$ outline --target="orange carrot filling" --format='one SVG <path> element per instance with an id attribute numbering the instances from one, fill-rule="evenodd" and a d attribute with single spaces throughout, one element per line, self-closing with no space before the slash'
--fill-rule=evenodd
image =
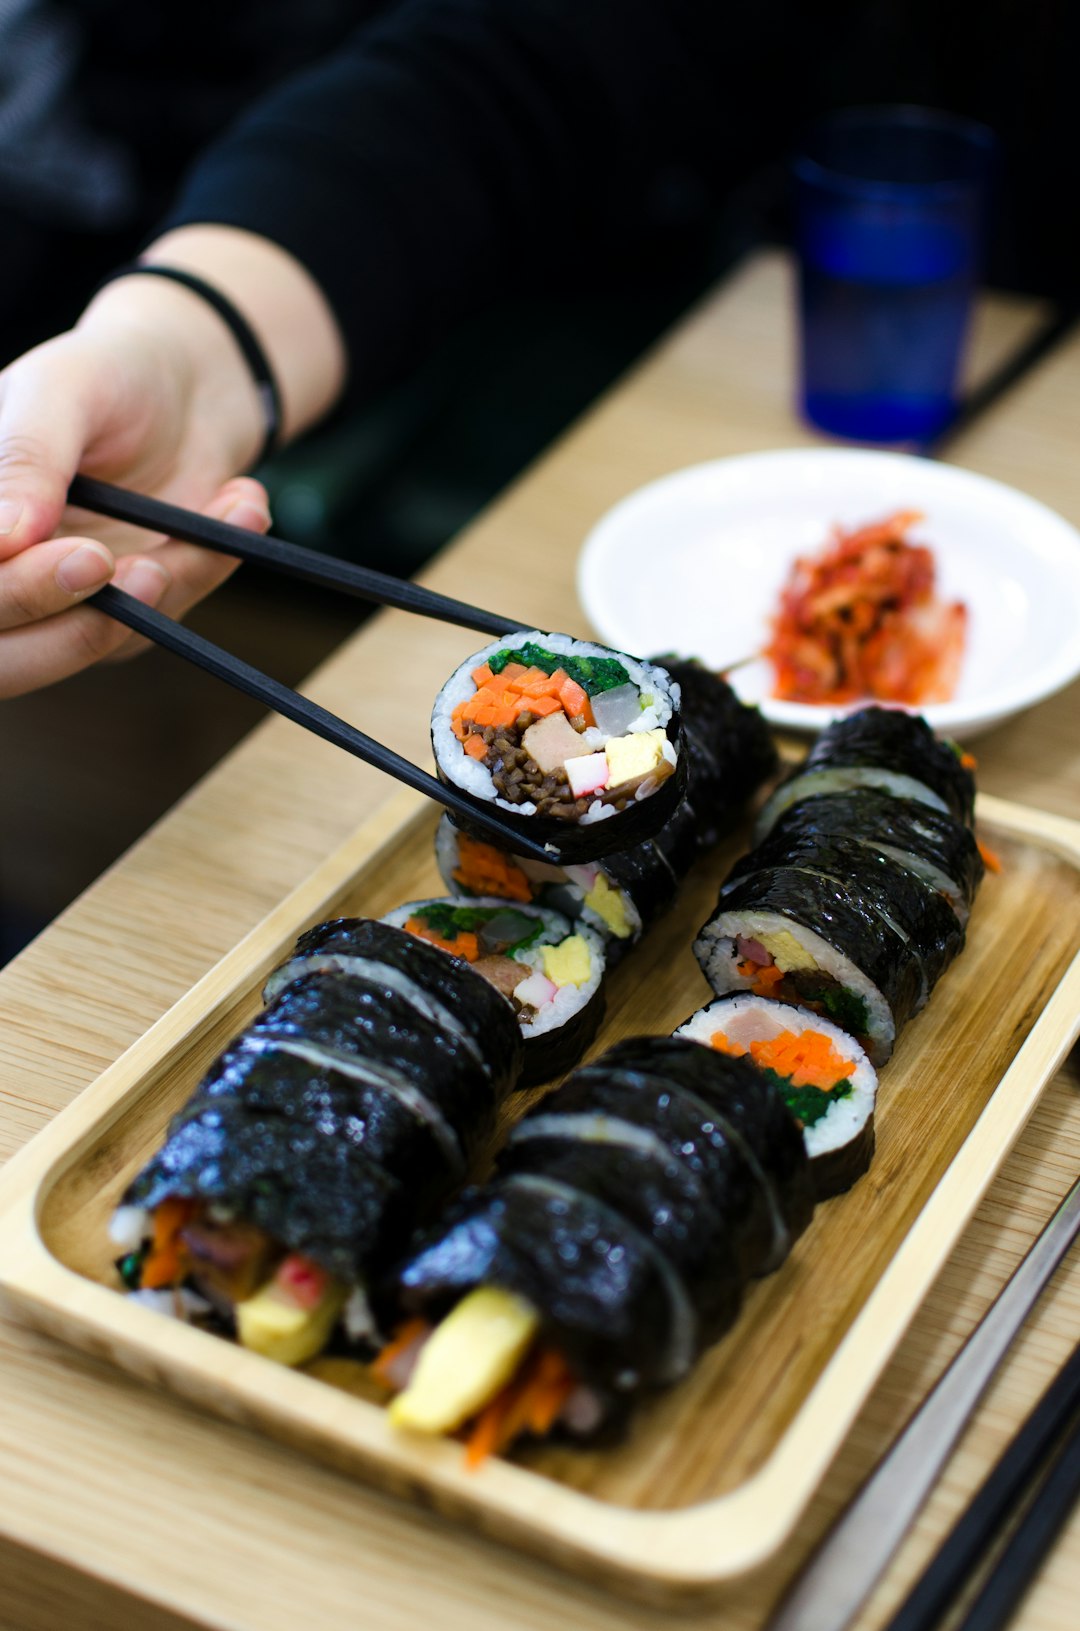
<path id="1" fill-rule="evenodd" d="M 747 1055 L 762 1069 L 770 1069 L 791 1082 L 794 1087 L 814 1087 L 827 1092 L 854 1074 L 855 1062 L 844 1060 L 830 1038 L 815 1030 L 807 1029 L 801 1032 L 785 1030 L 773 1038 L 752 1041 L 748 1048 L 731 1040 L 724 1031 L 716 1031 L 711 1038 L 711 1045 L 720 1052 L 739 1057 Z"/>
<path id="2" fill-rule="evenodd" d="M 451 875 L 464 889 L 474 894 L 531 903 L 533 896 L 531 885 L 525 873 L 510 856 L 504 854 L 494 846 L 461 834 L 458 847 L 458 864 Z"/>
<path id="3" fill-rule="evenodd" d="M 140 1286 L 146 1289 L 159 1289 L 176 1283 L 186 1270 L 187 1252 L 179 1235 L 196 1210 L 196 1203 L 192 1198 L 168 1197 L 154 1209 L 151 1247 L 141 1267 Z"/>
<path id="4" fill-rule="evenodd" d="M 981 857 L 987 870 L 999 874 L 1002 870 L 1002 863 L 999 856 L 981 840 L 977 840 L 977 846 Z"/>
<path id="5" fill-rule="evenodd" d="M 476 1416 L 466 1438 L 466 1464 L 471 1470 L 479 1467 L 487 1457 L 508 1448 L 520 1434 L 527 1431 L 539 1436 L 548 1432 L 576 1384 L 574 1377 L 562 1356 L 554 1349 L 542 1347 L 535 1350 L 519 1369 L 517 1375 Z"/>
<path id="6" fill-rule="evenodd" d="M 751 994 L 767 998 L 773 996 L 774 988 L 784 979 L 784 972 L 774 963 L 762 965 L 744 956 L 736 965 L 736 971 L 742 978 L 753 981 L 750 987 Z"/>
<path id="7" fill-rule="evenodd" d="M 457 704 L 452 715 L 452 730 L 459 741 L 467 742 L 470 725 L 481 731 L 486 727 L 506 728 L 514 723 L 522 712 L 528 712 L 539 718 L 563 710 L 570 721 L 581 728 L 596 724 L 588 694 L 559 667 L 550 675 L 538 668 L 525 668 L 521 663 L 508 663 L 499 675 L 493 675 L 486 662 L 471 672 L 478 689 L 472 696 Z M 479 758 L 487 748 L 478 753 L 467 745 L 466 751 Z"/>
<path id="8" fill-rule="evenodd" d="M 369 1367 L 373 1375 L 387 1387 L 395 1387 L 395 1383 L 392 1379 L 393 1366 L 396 1359 L 422 1337 L 429 1333 L 431 1328 L 427 1322 L 419 1317 L 406 1322 L 397 1329 L 393 1337 L 381 1350 Z"/>
<path id="9" fill-rule="evenodd" d="M 480 955 L 478 935 L 469 931 L 460 931 L 453 940 L 444 937 L 417 916 L 411 916 L 404 925 L 406 931 L 437 946 L 442 950 L 471 962 L 477 961 Z"/>

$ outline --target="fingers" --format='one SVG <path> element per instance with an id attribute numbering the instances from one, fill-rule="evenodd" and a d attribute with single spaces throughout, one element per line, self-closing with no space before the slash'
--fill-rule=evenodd
<path id="1" fill-rule="evenodd" d="M 129 630 L 89 605 L 76 605 L 42 621 L 25 622 L 0 632 L 0 698 L 13 697 L 54 683 L 112 654 L 128 637 Z M 118 565 L 112 580 L 146 605 L 160 605 L 171 583 L 167 572 L 151 557 L 130 557 Z"/>
<path id="2" fill-rule="evenodd" d="M 114 569 L 113 557 L 101 543 L 87 539 L 66 538 L 34 545 L 0 565 L 0 631 L 52 617 L 66 611 L 110 580 Z"/>
<path id="3" fill-rule="evenodd" d="M 57 378 L 48 344 L 5 371 L 0 399 L 0 563 L 20 550 L 50 536 L 60 523 L 69 484 L 81 457 L 86 437 L 86 428 L 73 378 Z"/>
<path id="4" fill-rule="evenodd" d="M 168 572 L 169 584 L 157 607 L 170 617 L 179 618 L 227 579 L 239 564 L 237 560 L 200 547 L 176 541 L 168 541 L 153 552 L 152 559 Z M 241 477 L 229 481 L 202 511 L 207 515 L 256 532 L 265 532 L 271 526 L 268 501 L 262 485 L 251 478 Z M 146 648 L 146 640 L 130 634 L 109 653 L 112 660 L 124 660 Z M 118 587 L 125 588 L 125 560 L 120 559 L 114 581 Z"/>

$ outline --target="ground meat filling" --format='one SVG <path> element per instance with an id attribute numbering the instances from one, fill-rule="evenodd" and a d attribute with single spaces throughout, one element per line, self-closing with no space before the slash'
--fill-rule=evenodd
<path id="1" fill-rule="evenodd" d="M 541 815 L 575 821 L 583 815 L 591 799 L 575 799 L 570 789 L 566 773 L 561 767 L 551 772 L 543 773 L 521 745 L 523 735 L 536 718 L 532 712 L 524 710 L 510 726 L 470 728 L 469 735 L 480 734 L 488 747 L 483 762 L 490 772 L 498 795 L 512 805 L 533 802 Z"/>
<path id="2" fill-rule="evenodd" d="M 479 735 L 488 747 L 482 762 L 490 772 L 498 795 L 512 805 L 534 802 L 537 814 L 550 818 L 579 821 L 598 794 L 576 799 L 570 788 L 566 772 L 561 767 L 549 772 L 543 772 L 522 746 L 523 735 L 536 718 L 530 711 L 522 711 L 512 725 L 502 727 L 470 725 L 468 736 Z M 613 795 L 601 796 L 603 802 L 613 804 L 617 811 L 623 811 L 630 801 L 630 793 Z"/>

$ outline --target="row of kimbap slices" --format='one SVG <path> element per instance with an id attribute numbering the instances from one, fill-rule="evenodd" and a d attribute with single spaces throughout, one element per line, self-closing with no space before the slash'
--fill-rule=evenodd
<path id="1" fill-rule="evenodd" d="M 170 1126 L 164 1146 L 129 1187 L 111 1227 L 122 1280 L 143 1302 L 237 1337 L 241 1343 L 285 1363 L 303 1363 L 331 1341 L 360 1351 L 375 1337 L 368 1296 L 411 1237 L 462 1185 L 490 1140 L 499 1103 L 512 1091 L 572 1069 L 595 1036 L 603 1014 L 605 948 L 620 943 L 603 912 L 591 914 L 585 897 L 598 898 L 596 867 L 571 903 L 575 918 L 503 890 L 409 902 L 380 921 L 341 918 L 310 930 L 265 985 L 263 1012 L 230 1044 Z M 663 874 L 663 906 L 705 841 L 727 827 L 775 762 L 761 716 L 737 703 L 725 684 L 701 671 L 692 749 L 698 804 L 679 804 L 666 834 L 631 849 L 623 879 Z M 661 890 L 655 881 L 636 893 L 640 930 L 656 914 Z"/>
<path id="2" fill-rule="evenodd" d="M 757 847 L 734 867 L 696 949 L 722 995 L 688 1020 L 671 1039 L 633 1039 L 580 1070 L 516 1124 L 489 1183 L 469 1191 L 396 1274 L 390 1300 L 396 1333 L 375 1368 L 395 1394 L 389 1413 L 398 1426 L 428 1433 L 464 1432 L 473 1462 L 525 1435 L 588 1438 L 621 1419 L 640 1393 L 673 1383 L 734 1321 L 748 1279 L 777 1268 L 821 1201 L 848 1188 L 871 1163 L 877 1078 L 868 1050 L 883 1063 L 902 1022 L 922 1005 L 960 945 L 983 868 L 971 825 L 974 787 L 969 767 L 918 718 L 872 708 L 834 725 L 763 810 Z"/>
<path id="3" fill-rule="evenodd" d="M 805 762 L 779 786 L 760 812 L 756 845 L 732 870 L 722 887 L 717 909 L 698 935 L 694 950 L 719 999 L 691 1018 L 680 1031 L 723 1052 L 748 1055 L 771 1074 L 804 1129 L 817 1200 L 844 1190 L 868 1168 L 874 1149 L 875 1072 L 890 1056 L 901 1027 L 927 1003 L 937 981 L 959 951 L 984 865 L 973 830 L 974 784 L 970 765 L 953 745 L 937 740 L 923 719 L 898 711 L 869 708 L 840 720 L 824 731 Z"/>
<path id="4" fill-rule="evenodd" d="M 368 1291 L 400 1254 L 411 1233 L 458 1191 L 494 1132 L 497 1110 L 521 1078 L 523 1043 L 512 1008 L 498 991 L 465 963 L 395 927 L 369 920 L 343 919 L 311 929 L 266 985 L 264 1009 L 218 1058 L 170 1125 L 164 1144 L 129 1186 L 110 1225 L 121 1281 L 146 1304 L 236 1337 L 243 1345 L 290 1365 L 312 1358 L 336 1332 L 360 1342 L 372 1335 Z"/>
<path id="5" fill-rule="evenodd" d="M 626 1040 L 578 1071 L 516 1124 L 488 1183 L 468 1191 L 397 1272 L 388 1290 L 385 1320 L 395 1331 L 374 1369 L 395 1394 L 389 1413 L 396 1426 L 431 1434 L 464 1432 L 472 1463 L 526 1435 L 559 1434 L 581 1442 L 619 1425 L 640 1395 L 675 1383 L 736 1318 L 747 1282 L 778 1267 L 810 1219 L 814 1204 L 805 1142 L 775 1083 L 753 1064 L 679 1037 Z"/>

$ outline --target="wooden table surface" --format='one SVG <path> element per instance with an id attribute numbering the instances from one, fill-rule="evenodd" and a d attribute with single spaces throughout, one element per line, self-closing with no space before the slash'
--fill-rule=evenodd
<path id="1" fill-rule="evenodd" d="M 609 1595 L 215 1420 L 0 1316 L 0 1631 L 138 1631 L 152 1627 L 398 1631 L 425 1623 L 477 1631 L 558 1627 L 565 1631 L 660 1631 L 674 1616 Z M 379 775 L 280 720 L 264 724 L 0 975 L 0 1159 L 7 1158 L 87 1085 L 394 791 Z M 701 459 L 816 441 L 792 414 L 789 269 L 778 256 L 758 256 L 719 288 L 431 566 L 426 582 L 544 626 L 585 630 L 573 587 L 573 563 L 584 532 L 614 501 L 650 478 Z M 985 1309 L 1080 1167 L 1080 1073 L 1074 1059 L 1054 1082 L 876 1390 L 789 1546 L 721 1600 L 677 1615 L 697 1631 L 757 1631 L 792 1572 Z M 858 1622 L 861 1631 L 878 1627 L 1065 1355 L 1080 1327 L 1080 1262 L 1074 1253 L 1041 1303 L 895 1563 Z M 424 763 L 429 698 L 478 637 L 392 612 L 372 621 L 310 679 L 308 694 Z M 1079 523 L 1080 336 L 1058 350 L 955 446 L 953 461 L 1019 486 Z M 1072 816 L 1080 815 L 1080 687 L 1074 686 L 978 742 L 982 789 Z M 1076 1631 L 1080 1598 L 1080 1515 L 1065 1532 L 1016 1619 L 1028 1631 Z M 974 360 L 983 368 L 1011 346 L 1036 316 L 1028 302 L 993 299 L 981 311 Z M 389 670 L 409 675 L 404 688 L 384 683 Z"/>

